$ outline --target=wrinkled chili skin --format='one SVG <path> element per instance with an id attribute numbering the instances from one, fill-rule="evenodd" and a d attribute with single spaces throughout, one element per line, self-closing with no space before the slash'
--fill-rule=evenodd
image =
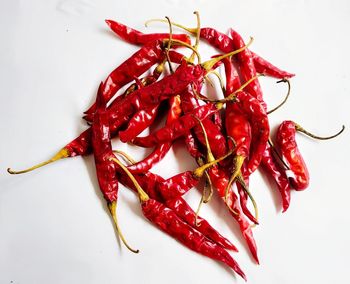
<path id="1" fill-rule="evenodd" d="M 165 199 L 173 199 L 183 195 L 198 184 L 200 179 L 198 177 L 194 176 L 192 171 L 186 171 L 169 178 L 158 184 L 158 188 L 162 195 Z"/>
<path id="2" fill-rule="evenodd" d="M 133 139 L 142 132 L 153 123 L 156 117 L 158 112 L 159 104 L 155 105 L 144 109 L 142 109 L 139 111 L 129 120 L 127 128 L 124 130 L 119 132 L 119 136 L 121 141 L 124 143 L 131 141 Z"/>
<path id="3" fill-rule="evenodd" d="M 103 94 L 104 100 L 108 102 L 121 87 L 130 82 L 136 77 L 140 76 L 155 64 L 160 62 L 163 58 L 163 42 L 159 40 L 157 41 L 149 42 L 143 46 L 135 53 L 110 73 L 106 79 L 103 84 Z M 95 103 L 84 113 L 89 114 L 95 112 Z"/>
<path id="4" fill-rule="evenodd" d="M 307 167 L 301 154 L 298 148 L 295 138 L 296 130 L 295 123 L 292 121 L 283 121 L 279 127 L 277 131 L 276 138 L 276 143 L 283 157 L 286 161 L 294 175 L 294 177 L 289 177 L 290 183 L 293 189 L 298 190 L 303 190 L 307 188 L 309 184 L 309 173 Z"/>
<path id="5" fill-rule="evenodd" d="M 141 173 L 149 170 L 157 163 L 163 159 L 170 149 L 173 143 L 170 142 L 166 142 L 158 145 L 146 158 L 140 161 L 133 165 L 131 165 L 127 168 L 133 173 Z M 182 112 L 181 105 L 181 101 L 180 96 L 176 95 L 176 96 L 169 98 L 169 104 L 170 106 L 167 117 L 166 124 L 167 125 L 179 118 Z"/>
<path id="6" fill-rule="evenodd" d="M 253 147 L 250 148 L 250 157 L 249 161 L 247 165 L 247 175 L 249 175 L 256 170 L 260 163 L 268 141 L 270 129 L 267 115 L 265 110 L 258 100 L 252 96 L 247 93 L 242 91 L 237 93 L 236 98 L 236 102 L 244 113 L 247 116 L 251 126 L 252 137 L 256 142 Z"/>
<path id="7" fill-rule="evenodd" d="M 98 92 L 96 106 L 97 110 L 94 116 L 94 120 L 91 128 L 92 130 L 92 143 L 96 168 L 96 172 L 98 180 L 99 186 L 106 200 L 111 203 L 117 201 L 118 187 L 118 181 L 116 173 L 116 168 L 115 163 L 110 159 L 114 157 L 114 155 L 112 151 L 112 147 L 110 137 L 109 120 L 108 113 L 106 109 L 106 104 L 102 96 L 103 89 L 102 88 L 102 82 Z"/>
<path id="8" fill-rule="evenodd" d="M 255 261 L 259 263 L 256 244 L 251 227 L 250 223 L 246 220 L 238 204 L 236 194 L 231 190 L 228 195 L 227 204 L 231 209 L 238 213 L 237 215 L 230 211 L 231 214 L 238 224 L 241 232 Z M 228 174 L 217 166 L 212 166 L 208 171 L 210 177 L 214 187 L 217 191 L 220 197 L 224 200 L 226 188 L 228 184 L 229 178 Z"/>
<path id="9" fill-rule="evenodd" d="M 181 65 L 174 73 L 153 84 L 132 92 L 117 104 L 112 104 L 108 109 L 111 138 L 117 133 L 121 126 L 127 122 L 130 118 L 141 106 L 145 107 L 149 104 L 150 105 L 158 103 L 161 101 L 180 93 L 193 81 L 199 80 L 202 78 L 204 72 L 200 66 Z M 80 155 L 86 155 L 91 153 L 91 129 L 89 128 L 76 138 L 64 147 L 69 153 L 69 157 L 72 157 Z"/>
<path id="10" fill-rule="evenodd" d="M 169 33 L 159 33 L 145 34 L 139 31 L 118 22 L 111 20 L 104 20 L 107 24 L 115 34 L 125 41 L 137 45 L 143 45 L 151 41 L 167 39 L 169 38 Z M 185 34 L 172 34 L 172 39 L 179 40 L 188 44 L 191 44 L 189 36 Z"/>
<path id="11" fill-rule="evenodd" d="M 252 51 L 250 51 L 253 58 L 255 68 L 258 73 L 278 79 L 291 78 L 295 76 L 295 74 L 284 71 L 275 66 L 269 62 Z"/>
<path id="12" fill-rule="evenodd" d="M 238 251 L 236 247 L 228 240 L 219 233 L 204 219 L 198 216 L 197 219 L 197 227 L 195 223 L 196 218 L 196 214 L 193 210 L 188 204 L 182 197 L 178 197 L 170 200 L 165 200 L 161 193 L 158 189 L 158 183 L 165 181 L 161 176 L 154 174 L 150 172 L 146 172 L 143 174 L 135 174 L 135 178 L 141 186 L 151 198 L 163 203 L 168 207 L 174 211 L 176 215 L 189 225 L 193 227 L 198 231 L 214 242 L 226 249 Z M 135 191 L 136 190 L 130 179 L 126 176 L 124 172 L 119 172 L 118 175 L 120 182 L 125 186 Z"/>
<path id="13" fill-rule="evenodd" d="M 230 37 L 212 28 L 202 28 L 200 32 L 200 37 L 205 40 L 214 47 L 220 50 L 225 53 L 230 52 L 237 48 Z M 258 73 L 273 77 L 278 79 L 289 78 L 293 77 L 294 74 L 289 73 L 278 68 L 269 62 L 251 51 L 253 60 L 255 68 Z"/>
<path id="14" fill-rule="evenodd" d="M 284 212 L 289 208 L 291 196 L 291 189 L 289 181 L 284 169 L 282 167 L 278 162 L 274 156 L 271 146 L 268 144 L 263 154 L 261 164 L 263 169 L 268 175 L 268 176 L 272 177 L 276 184 L 282 199 L 282 212 Z"/>
<path id="15" fill-rule="evenodd" d="M 220 157 L 224 156 L 227 152 L 227 145 L 225 136 L 222 133 L 219 126 L 212 121 L 208 116 L 207 118 L 203 119 L 202 123 L 207 134 L 209 144 L 211 148 L 212 152 L 215 157 Z M 181 94 L 182 100 L 182 107 L 185 114 L 192 113 L 197 107 L 201 107 L 199 103 L 192 91 L 188 90 Z M 206 142 L 204 136 L 203 131 L 200 125 L 198 125 L 193 128 L 193 133 L 200 143 L 204 146 L 206 146 Z M 219 114 L 219 110 L 212 115 Z"/>
<path id="16" fill-rule="evenodd" d="M 154 224 L 166 233 L 170 235 L 192 250 L 213 259 L 224 263 L 230 267 L 246 281 L 246 276 L 239 266 L 237 262 L 228 254 L 226 250 L 208 239 L 202 234 L 191 227 L 177 216 L 174 211 L 153 199 L 149 199 L 148 201 L 142 203 L 142 210 L 144 215 L 150 222 Z"/>
<path id="17" fill-rule="evenodd" d="M 179 118 L 168 125 L 147 136 L 143 137 L 137 137 L 133 140 L 133 144 L 143 147 L 152 147 L 161 143 L 169 142 L 174 140 L 179 137 L 185 135 L 187 132 L 198 124 L 196 117 L 201 120 L 204 119 L 212 114 L 217 111 L 217 107 L 211 103 L 199 107 L 194 110 L 190 113 L 184 115 Z"/>

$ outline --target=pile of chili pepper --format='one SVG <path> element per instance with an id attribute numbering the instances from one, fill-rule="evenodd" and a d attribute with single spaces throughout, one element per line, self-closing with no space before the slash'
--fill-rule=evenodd
<path id="1" fill-rule="evenodd" d="M 194 251 L 225 264 L 246 280 L 245 274 L 227 250 L 238 251 L 234 244 L 212 227 L 199 213 L 202 204 L 209 203 L 213 194 L 217 193 L 239 227 L 254 260 L 259 263 L 257 247 L 253 234 L 253 227 L 259 223 L 258 207 L 249 184 L 250 177 L 260 167 L 276 184 L 276 188 L 281 196 L 282 210 L 286 211 L 290 204 L 292 191 L 305 190 L 309 184 L 309 173 L 295 139 L 297 131 L 318 139 L 329 139 L 338 136 L 344 129 L 329 137 L 318 137 L 308 132 L 295 122 L 286 120 L 280 124 L 275 137 L 271 137 L 268 114 L 277 109 L 285 102 L 290 92 L 290 79 L 294 74 L 281 70 L 250 50 L 251 39 L 247 44 L 237 31 L 230 29 L 228 34 L 222 33 L 210 27 L 201 28 L 199 15 L 196 11 L 197 28 L 190 28 L 171 22 L 169 18 L 154 21 L 166 22 L 171 30 L 167 33 L 153 33 L 145 34 L 115 21 L 106 20 L 107 24 L 118 37 L 131 44 L 140 46 L 139 50 L 113 70 L 100 84 L 94 104 L 88 108 L 83 117 L 90 126 L 76 138 L 67 144 L 49 160 L 22 171 L 7 170 L 12 174 L 25 173 L 63 158 L 93 154 L 99 186 L 106 201 L 120 238 L 130 251 L 137 253 L 127 242 L 121 231 L 116 213 L 119 183 L 137 193 L 144 216 L 163 231 Z M 167 179 L 152 172 L 153 166 L 161 162 L 176 140 L 183 140 L 189 153 L 198 164 L 198 168 L 179 173 Z M 272 77 L 288 85 L 288 95 L 278 107 L 268 110 L 259 81 L 260 76 Z M 119 137 L 122 142 L 132 144 L 136 147 L 150 147 L 154 150 L 141 161 L 136 161 L 126 153 L 112 149 L 111 138 Z M 197 185 L 203 178 L 206 182 L 197 210 L 192 209 L 182 196 Z M 197 47 L 202 39 L 217 50 L 218 54 L 203 63 Z M 214 84 L 209 74 L 217 75 L 220 85 L 219 100 L 208 99 L 206 84 Z M 159 129 L 143 137 L 138 136 L 166 114 L 165 124 Z M 183 29 L 187 33 L 173 33 L 173 26 Z M 185 56 L 180 50 L 190 50 L 191 56 Z"/>

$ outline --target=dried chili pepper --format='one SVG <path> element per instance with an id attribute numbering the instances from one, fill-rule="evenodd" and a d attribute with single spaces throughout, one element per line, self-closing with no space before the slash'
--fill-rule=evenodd
<path id="1" fill-rule="evenodd" d="M 159 145 L 144 159 L 128 167 L 128 168 L 133 174 L 137 173 L 141 173 L 147 171 L 153 167 L 157 163 L 164 158 L 164 157 L 170 149 L 172 144 L 171 142 L 166 142 L 168 143 L 163 143 Z M 166 124 L 167 125 L 179 118 L 182 111 L 180 106 L 181 98 L 177 95 L 169 99 L 170 108 L 168 114 Z"/>
<path id="2" fill-rule="evenodd" d="M 163 59 L 163 41 L 159 40 L 150 42 L 143 46 L 135 53 L 110 73 L 105 81 L 103 87 L 104 91 L 103 95 L 105 100 L 107 101 L 114 96 L 115 93 L 122 87 L 133 80 L 135 76 L 140 76 L 145 72 L 152 66 L 157 63 L 161 62 Z M 93 104 L 85 113 L 90 114 L 94 113 L 95 107 Z"/>
<path id="3" fill-rule="evenodd" d="M 281 196 L 282 200 L 282 212 L 284 212 L 289 208 L 291 195 L 290 194 L 291 187 L 287 176 L 284 169 L 283 169 L 275 158 L 272 151 L 272 147 L 268 144 L 263 154 L 262 160 L 261 164 L 263 169 L 273 178 L 277 186 Z"/>
<path id="4" fill-rule="evenodd" d="M 165 200 L 161 193 L 158 189 L 158 183 L 164 182 L 164 179 L 160 176 L 152 173 L 148 171 L 145 171 L 144 174 L 135 174 L 134 176 L 137 181 L 150 197 L 159 201 L 163 203 L 172 210 L 176 213 L 176 215 L 189 225 L 193 227 L 195 226 L 195 221 L 196 215 L 195 213 L 185 200 L 181 197 Z M 228 240 L 215 230 L 205 219 L 198 217 L 197 224 L 195 229 L 214 242 L 224 248 L 229 250 L 238 251 L 236 247 Z M 134 184 L 130 180 L 125 174 L 119 173 L 119 178 L 121 183 L 125 186 L 135 191 L 136 191 Z M 127 167 L 129 168 L 133 166 L 132 165 Z"/>
<path id="5" fill-rule="evenodd" d="M 231 38 L 227 35 L 216 30 L 216 29 L 210 27 L 200 28 L 200 38 L 206 40 L 209 44 L 223 52 L 227 53 L 235 49 L 234 45 Z M 290 78 L 296 75 L 282 70 L 278 68 L 254 52 L 250 51 L 252 54 L 255 68 L 258 73 L 273 77 L 279 79 Z M 197 32 L 197 28 L 188 28 L 182 25 L 176 23 L 172 23 L 173 25 L 181 28 L 195 35 Z M 151 22 L 156 21 L 165 22 L 161 19 L 153 19 L 146 22 L 146 25 Z"/>
<path id="6" fill-rule="evenodd" d="M 290 185 L 296 190 L 302 190 L 306 189 L 309 184 L 309 173 L 306 165 L 299 150 L 295 139 L 295 135 L 297 131 L 301 132 L 313 138 L 322 140 L 331 139 L 339 135 L 344 131 L 345 127 L 343 126 L 341 130 L 337 134 L 327 137 L 320 137 L 312 134 L 293 121 L 283 121 L 277 130 L 276 139 L 276 143 L 283 157 L 287 162 L 290 169 L 294 175 L 294 177 L 289 177 Z"/>
<path id="7" fill-rule="evenodd" d="M 141 203 L 142 211 L 145 217 L 163 231 L 176 239 L 192 250 L 213 259 L 224 263 L 230 267 L 239 275 L 246 280 L 246 276 L 239 266 L 237 262 L 229 255 L 225 249 L 208 239 L 204 235 L 193 228 L 176 215 L 174 211 L 154 199 L 151 199 L 143 190 L 125 166 L 122 165 L 117 159 L 113 159 L 128 175 L 133 182 L 136 189 L 137 189 Z"/>
<path id="8" fill-rule="evenodd" d="M 152 41 L 159 40 L 168 39 L 170 35 L 169 33 L 159 33 L 145 34 L 141 32 L 118 22 L 111 20 L 104 20 L 114 33 L 124 40 L 132 44 L 139 45 L 143 45 L 148 43 Z M 190 39 L 188 35 L 184 34 L 172 34 L 172 39 L 177 40 L 190 44 Z"/>
<path id="9" fill-rule="evenodd" d="M 184 135 L 191 129 L 198 124 L 196 117 L 202 120 L 209 116 L 218 110 L 221 106 L 211 103 L 199 107 L 192 111 L 193 112 L 182 116 L 178 119 L 174 121 L 170 124 L 145 137 L 137 137 L 133 140 L 133 144 L 143 147 L 152 147 L 161 143 L 169 142 L 174 140 L 179 137 Z"/>
<path id="10" fill-rule="evenodd" d="M 237 204 L 237 198 L 234 192 L 230 191 L 228 197 L 225 196 L 227 187 L 229 180 L 229 176 L 222 170 L 219 167 L 215 166 L 208 170 L 211 180 L 219 195 L 223 200 L 230 210 L 230 212 L 233 217 L 237 222 L 239 224 L 240 230 L 255 261 L 259 263 L 257 252 L 257 248 L 256 244 L 251 227 L 249 223 L 245 218 L 241 210 Z"/>
<path id="11" fill-rule="evenodd" d="M 96 111 L 92 127 L 92 143 L 95 161 L 97 175 L 99 186 L 107 202 L 110 212 L 112 216 L 119 236 L 127 248 L 134 253 L 138 253 L 138 250 L 132 249 L 126 241 L 122 233 L 118 224 L 116 212 L 118 189 L 118 181 L 116 173 L 116 164 L 111 160 L 114 156 L 110 138 L 108 114 L 106 107 L 107 103 L 104 99 L 103 95 L 103 83 L 101 83 L 98 91 L 96 103 Z"/>

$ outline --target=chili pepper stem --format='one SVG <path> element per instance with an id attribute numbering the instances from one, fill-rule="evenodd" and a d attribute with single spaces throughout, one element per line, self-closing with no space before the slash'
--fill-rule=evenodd
<path id="1" fill-rule="evenodd" d="M 29 172 L 46 165 L 61 159 L 69 157 L 70 154 L 67 148 L 62 148 L 61 150 L 50 159 L 44 162 L 38 164 L 27 169 L 18 171 L 15 171 L 10 168 L 7 169 L 8 173 L 13 174 L 20 174 Z"/>
<path id="2" fill-rule="evenodd" d="M 199 204 L 195 213 L 195 226 L 198 227 L 198 218 L 199 212 L 204 202 L 204 190 L 200 200 Z"/>
<path id="3" fill-rule="evenodd" d="M 141 203 L 146 202 L 148 199 L 149 201 L 149 196 L 147 194 L 141 187 L 135 178 L 131 173 L 118 159 L 114 158 L 109 158 L 113 161 L 119 166 L 123 169 L 123 170 L 128 176 L 133 183 L 139 195 L 139 196 Z"/>
<path id="4" fill-rule="evenodd" d="M 245 159 L 245 157 L 238 155 L 235 159 L 235 169 L 231 176 L 229 181 L 225 190 L 225 195 L 224 199 L 226 203 L 227 201 L 228 195 L 230 188 L 232 184 L 241 172 L 241 168 Z"/>
<path id="5" fill-rule="evenodd" d="M 196 36 L 194 48 L 196 50 L 198 50 L 198 48 L 200 37 L 200 18 L 199 13 L 200 12 L 196 11 L 193 13 L 196 15 L 197 19 L 197 23 Z M 190 63 L 193 63 L 194 62 L 195 52 L 193 52 L 190 57 L 189 60 Z"/>
<path id="6" fill-rule="evenodd" d="M 343 125 L 341 130 L 337 133 L 333 135 L 325 137 L 317 136 L 309 132 L 299 125 L 300 124 L 295 123 L 294 122 L 296 131 L 301 132 L 312 138 L 319 140 L 328 140 L 334 138 L 338 136 L 345 130 L 345 126 Z"/>
<path id="7" fill-rule="evenodd" d="M 201 57 L 198 51 L 196 50 L 190 45 L 186 43 L 179 40 L 172 39 L 171 41 L 172 43 L 180 45 L 188 48 L 192 50 L 196 55 L 198 59 L 198 63 L 201 64 Z M 164 39 L 163 42 L 165 44 L 167 44 L 169 41 L 169 39 Z"/>
<path id="8" fill-rule="evenodd" d="M 206 170 L 214 165 L 219 162 L 225 159 L 229 156 L 232 155 L 233 151 L 230 151 L 225 155 L 213 161 L 203 165 L 199 167 L 193 171 L 193 175 L 198 178 L 201 178 L 204 174 Z"/>
<path id="9" fill-rule="evenodd" d="M 189 28 L 177 23 L 173 22 L 172 21 L 172 25 L 180 28 L 183 29 L 188 32 L 192 34 L 192 35 L 196 35 L 197 31 L 197 28 Z M 155 22 L 162 22 L 166 23 L 167 22 L 163 19 L 151 19 L 145 22 L 145 26 L 148 27 L 149 24 Z"/>
<path id="10" fill-rule="evenodd" d="M 172 29 L 172 25 L 169 17 L 165 17 L 167 20 L 169 24 L 169 38 L 168 45 L 166 49 L 166 52 L 165 52 L 169 68 L 171 74 L 173 74 L 174 73 L 171 63 L 169 55 L 169 51 L 171 47 L 172 39 L 172 33 L 173 33 Z"/>
<path id="11" fill-rule="evenodd" d="M 198 117 L 194 116 L 193 116 L 198 122 L 202 130 L 205 142 L 207 149 L 207 162 L 213 162 L 215 159 L 212 153 L 208 138 L 207 133 L 204 126 L 202 122 Z"/>
<path id="12" fill-rule="evenodd" d="M 113 152 L 120 155 L 131 164 L 136 164 L 136 162 L 131 156 L 120 150 L 113 150 Z"/>
<path id="13" fill-rule="evenodd" d="M 273 112 L 277 110 L 285 104 L 288 99 L 290 94 L 291 86 L 290 81 L 287 79 L 283 79 L 276 82 L 279 83 L 283 82 L 287 83 L 288 87 L 288 89 L 287 94 L 282 102 L 278 105 L 272 109 L 268 111 L 267 110 L 267 114 L 271 114 Z"/>
<path id="14" fill-rule="evenodd" d="M 130 247 L 122 233 L 118 223 L 117 215 L 116 213 L 117 203 L 115 202 L 109 202 L 108 205 L 109 210 L 114 222 L 119 237 L 122 241 L 125 246 L 132 252 L 135 253 L 139 253 L 139 251 L 138 249 L 136 250 Z"/>
<path id="15" fill-rule="evenodd" d="M 253 41 L 253 37 L 250 37 L 250 39 L 248 43 L 244 46 L 243 47 L 226 54 L 225 54 L 221 56 L 216 57 L 205 62 L 201 64 L 204 69 L 207 70 L 211 70 L 214 65 L 218 62 L 225 58 L 230 57 L 241 52 L 247 48 L 251 45 Z"/>

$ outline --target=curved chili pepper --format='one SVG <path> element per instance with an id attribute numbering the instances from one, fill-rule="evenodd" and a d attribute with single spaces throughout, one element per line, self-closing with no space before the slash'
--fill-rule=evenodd
<path id="1" fill-rule="evenodd" d="M 282 155 L 286 160 L 290 168 L 294 175 L 294 177 L 289 177 L 290 185 L 296 190 L 302 190 L 306 189 L 309 184 L 309 173 L 306 165 L 299 150 L 295 139 L 296 129 L 296 124 L 292 121 L 283 121 L 279 127 L 277 131 L 276 138 L 276 143 Z"/>
<path id="2" fill-rule="evenodd" d="M 201 120 L 202 120 L 209 116 L 218 110 L 217 105 L 210 103 L 199 107 L 192 111 L 193 112 L 182 116 L 170 124 L 145 137 L 137 137 L 133 140 L 133 144 L 143 147 L 152 147 L 161 143 L 169 142 L 174 140 L 179 137 L 184 135 L 191 129 L 199 123 L 196 117 Z"/>
<path id="3" fill-rule="evenodd" d="M 141 32 L 118 22 L 111 20 L 104 20 L 114 33 L 124 40 L 132 44 L 138 45 L 142 45 L 146 44 L 151 41 L 158 40 L 168 39 L 170 35 L 167 33 L 159 33 L 145 34 Z M 178 40 L 186 43 L 191 44 L 189 36 L 185 34 L 172 34 L 172 39 Z"/>
<path id="4" fill-rule="evenodd" d="M 172 144 L 171 142 L 166 142 L 168 143 L 163 143 L 157 146 L 152 152 L 152 153 L 142 160 L 133 165 L 131 165 L 127 168 L 133 173 L 141 173 L 147 171 L 153 167 L 157 163 L 164 158 L 170 149 Z M 172 122 L 178 119 L 182 111 L 180 105 L 181 100 L 179 95 L 172 97 L 169 101 L 170 107 L 167 118 L 166 125 L 168 125 Z"/>
<path id="5" fill-rule="evenodd" d="M 291 195 L 290 193 L 291 189 L 289 181 L 284 169 L 280 165 L 273 155 L 272 148 L 268 143 L 263 155 L 261 163 L 262 167 L 274 180 L 280 193 L 282 200 L 282 212 L 285 212 L 289 208 Z"/>
<path id="6" fill-rule="evenodd" d="M 233 269 L 236 273 L 246 280 L 246 276 L 237 263 L 224 249 L 208 239 L 179 218 L 175 213 L 175 212 L 153 199 L 150 199 L 142 203 L 142 210 L 146 218 L 156 225 L 162 230 L 176 239 L 191 249 L 215 260 L 223 262 Z"/>

